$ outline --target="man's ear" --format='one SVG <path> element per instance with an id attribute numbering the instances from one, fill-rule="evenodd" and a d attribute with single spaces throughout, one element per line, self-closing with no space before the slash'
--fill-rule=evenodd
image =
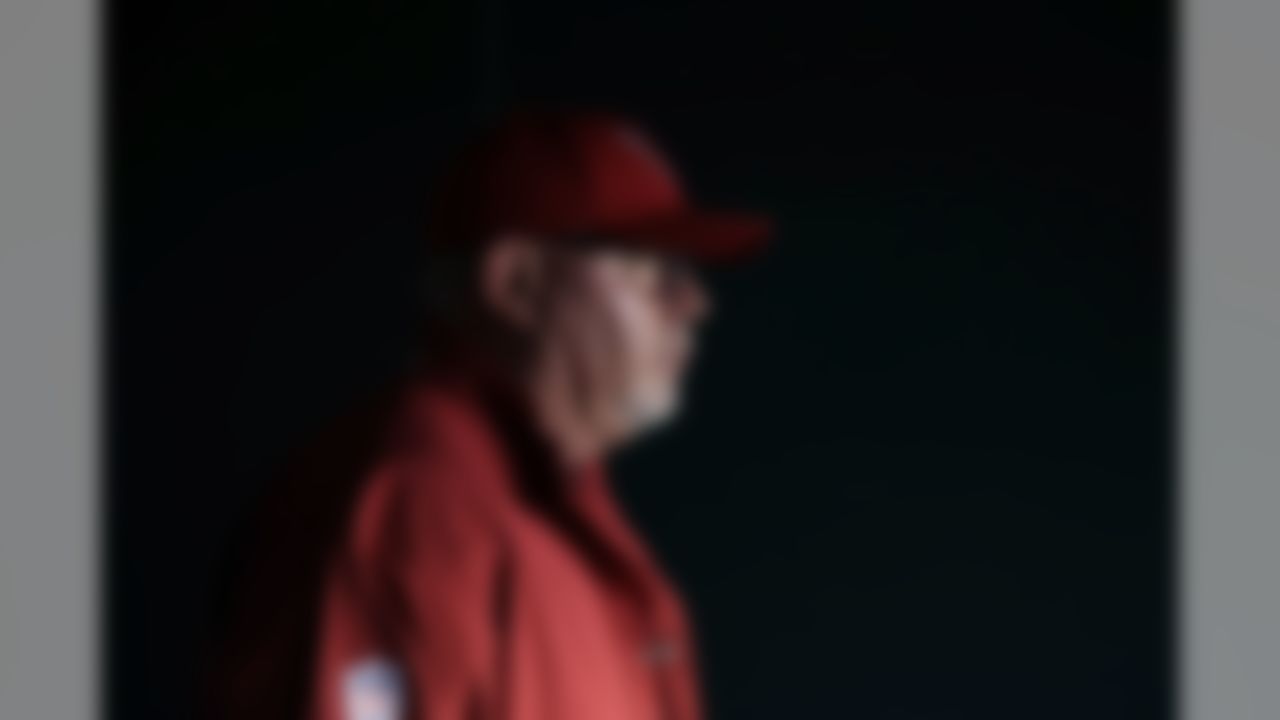
<path id="1" fill-rule="evenodd" d="M 483 251 L 478 268 L 481 300 L 485 307 L 500 320 L 521 331 L 532 331 L 538 324 L 548 291 L 549 259 L 546 247 L 527 235 L 508 234 L 494 238 Z"/>

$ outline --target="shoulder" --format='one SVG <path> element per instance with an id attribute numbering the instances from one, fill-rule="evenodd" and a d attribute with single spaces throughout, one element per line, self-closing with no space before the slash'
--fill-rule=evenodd
<path id="1" fill-rule="evenodd" d="M 403 402 L 388 430 L 386 443 L 374 462 L 368 468 L 353 503 L 348 534 L 350 549 L 366 559 L 399 556 L 436 557 L 443 553 L 471 556 L 491 555 L 502 551 L 512 508 L 509 471 L 503 449 L 496 441 L 481 411 L 464 395 L 445 388 L 414 387 L 407 390 Z"/>

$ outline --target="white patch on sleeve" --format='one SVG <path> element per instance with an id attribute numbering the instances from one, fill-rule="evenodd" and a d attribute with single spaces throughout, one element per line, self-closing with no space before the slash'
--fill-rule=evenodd
<path id="1" fill-rule="evenodd" d="M 406 715 L 403 673 L 398 665 L 387 658 L 374 656 L 361 659 L 349 666 L 343 677 L 344 713 L 345 720 L 403 720 Z"/>

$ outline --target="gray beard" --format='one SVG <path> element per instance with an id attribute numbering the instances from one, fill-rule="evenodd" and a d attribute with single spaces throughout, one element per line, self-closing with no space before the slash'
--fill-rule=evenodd
<path id="1" fill-rule="evenodd" d="M 679 401 L 675 392 L 661 393 L 637 390 L 628 400 L 624 409 L 632 437 L 637 437 L 661 428 L 671 422 L 679 412 Z"/>

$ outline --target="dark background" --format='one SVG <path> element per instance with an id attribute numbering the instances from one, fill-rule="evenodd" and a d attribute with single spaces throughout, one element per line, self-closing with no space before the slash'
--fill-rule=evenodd
<path id="1" fill-rule="evenodd" d="M 113 3 L 109 9 L 109 332 L 109 702 L 116 718 L 184 718 L 229 536 L 283 452 L 400 369 L 412 338 L 415 261 L 428 185 L 463 132 L 514 102 L 556 100 L 618 108 L 643 120 L 685 168 L 691 186 L 710 202 L 768 209 L 779 218 L 779 242 L 761 264 L 713 278 L 720 304 L 684 420 L 616 463 L 624 496 L 690 598 L 700 631 L 712 714 L 718 719 L 1161 718 L 1170 716 L 1171 305 L 1170 8 L 1157 0 L 1056 2 L 516 2 L 206 1 Z"/>

